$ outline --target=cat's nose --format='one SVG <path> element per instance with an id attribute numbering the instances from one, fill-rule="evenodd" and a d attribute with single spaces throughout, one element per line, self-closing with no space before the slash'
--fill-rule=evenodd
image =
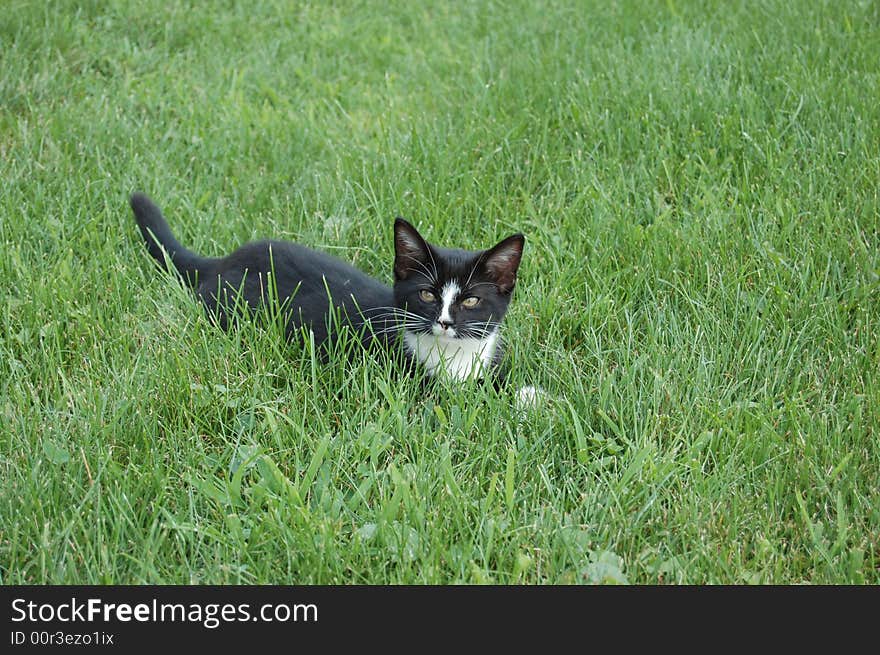
<path id="1" fill-rule="evenodd" d="M 453 323 L 448 321 L 440 320 L 438 320 L 438 324 L 440 325 L 443 330 L 447 330 L 452 327 Z"/>

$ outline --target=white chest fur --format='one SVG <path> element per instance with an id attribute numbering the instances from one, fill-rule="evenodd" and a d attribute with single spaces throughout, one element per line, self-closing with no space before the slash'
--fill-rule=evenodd
<path id="1" fill-rule="evenodd" d="M 430 334 L 417 334 L 410 332 L 404 333 L 404 340 L 409 353 L 423 365 L 432 376 L 442 371 L 456 379 L 480 378 L 490 365 L 498 345 L 498 334 L 497 330 L 484 339 L 452 338 Z"/>

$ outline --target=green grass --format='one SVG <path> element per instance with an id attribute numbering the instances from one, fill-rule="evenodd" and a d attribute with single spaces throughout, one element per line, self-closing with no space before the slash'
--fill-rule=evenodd
<path id="1" fill-rule="evenodd" d="M 11 2 L 0 13 L 0 521 L 1 583 L 563 583 L 589 581 L 721 583 L 880 583 L 880 9 L 875 2 L 507 2 L 211 3 L 161 2 Z M 249 328 L 228 335 L 213 329 L 191 297 L 151 264 L 126 203 L 135 188 L 152 194 L 185 244 L 215 256 L 258 236 L 287 238 L 330 250 L 376 276 L 390 279 L 392 217 L 407 216 L 435 243 L 485 248 L 515 230 L 527 234 L 526 254 L 507 331 L 518 381 L 542 385 L 556 398 L 520 422 L 509 400 L 478 387 L 441 389 L 427 398 L 374 363 L 316 365 L 308 347 L 284 347 L 275 332 Z"/>

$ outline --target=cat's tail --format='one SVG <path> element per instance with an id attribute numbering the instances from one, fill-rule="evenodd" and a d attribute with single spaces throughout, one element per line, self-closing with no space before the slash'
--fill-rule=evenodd
<path id="1" fill-rule="evenodd" d="M 199 277 L 205 277 L 213 260 L 198 255 L 182 246 L 174 236 L 160 210 L 147 195 L 137 192 L 130 197 L 130 204 L 150 254 L 154 257 L 162 268 L 166 268 L 168 260 L 172 263 L 180 277 L 189 285 L 194 287 Z"/>

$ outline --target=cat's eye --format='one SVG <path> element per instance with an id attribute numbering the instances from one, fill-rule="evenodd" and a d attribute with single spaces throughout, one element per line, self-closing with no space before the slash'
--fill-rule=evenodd
<path id="1" fill-rule="evenodd" d="M 428 290 L 423 290 L 419 291 L 419 296 L 421 300 L 427 303 L 432 303 L 436 301 L 436 297 L 435 294 Z"/>
<path id="2" fill-rule="evenodd" d="M 464 308 L 469 309 L 475 308 L 480 302 L 480 298 L 474 296 L 470 296 L 462 300 L 461 304 Z"/>

